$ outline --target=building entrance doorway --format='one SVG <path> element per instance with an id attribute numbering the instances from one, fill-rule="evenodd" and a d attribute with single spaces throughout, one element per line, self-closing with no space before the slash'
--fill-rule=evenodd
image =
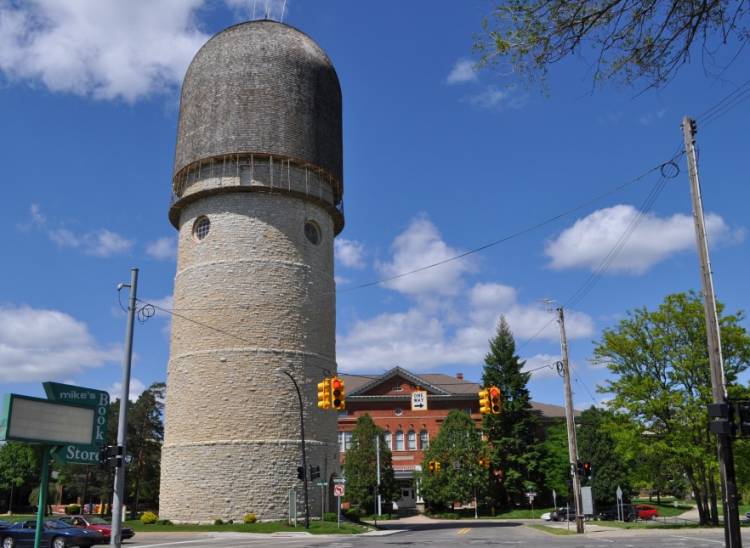
<path id="1" fill-rule="evenodd" d="M 399 509 L 416 508 L 416 502 L 415 491 L 413 487 L 409 486 L 402 485 L 399 487 L 400 497 L 397 502 Z"/>

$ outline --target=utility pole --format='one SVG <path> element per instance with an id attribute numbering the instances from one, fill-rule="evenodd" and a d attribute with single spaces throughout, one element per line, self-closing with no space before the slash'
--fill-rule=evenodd
<path id="1" fill-rule="evenodd" d="M 574 411 L 570 379 L 568 349 L 567 339 L 565 329 L 563 307 L 557 308 L 560 331 L 562 360 L 562 373 L 564 381 L 565 399 L 565 407 L 568 441 L 569 457 L 571 464 L 571 472 L 576 513 L 576 531 L 580 534 L 584 533 L 584 520 L 580 487 L 580 480 L 577 467 L 578 458 L 577 445 L 574 417 Z"/>
<path id="2" fill-rule="evenodd" d="M 685 115 L 682 125 L 690 182 L 694 221 L 701 271 L 702 290 L 703 294 L 713 401 L 711 416 L 723 419 L 719 421 L 711 421 L 712 430 L 717 434 L 717 445 L 724 517 L 725 543 L 726 548 L 741 548 L 741 538 L 735 474 L 733 457 L 729 407 L 727 397 L 726 383 L 723 366 L 719 326 L 706 232 L 695 150 L 695 136 L 697 129 L 696 122 Z M 713 429 L 714 424 L 727 426 L 721 429 Z"/>
<path id="3" fill-rule="evenodd" d="M 117 454 L 115 458 L 115 472 L 110 546 L 121 548 L 121 535 L 123 515 L 123 508 L 125 493 L 125 469 L 127 422 L 127 416 L 131 370 L 134 320 L 136 311 L 138 268 L 131 268 L 131 283 L 118 285 L 118 291 L 125 287 L 129 287 L 128 314 L 126 329 L 125 348 L 123 364 L 122 390 L 120 400 L 117 439 Z"/>
<path id="4" fill-rule="evenodd" d="M 380 434 L 378 431 L 376 434 L 376 486 L 375 491 L 377 504 L 376 511 L 376 524 L 377 522 L 377 517 L 381 515 L 381 506 L 380 485 L 381 481 L 380 458 Z"/>

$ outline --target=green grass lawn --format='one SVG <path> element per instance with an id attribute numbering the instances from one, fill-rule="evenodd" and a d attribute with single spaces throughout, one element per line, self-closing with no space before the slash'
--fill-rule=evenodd
<path id="1" fill-rule="evenodd" d="M 628 522 L 604 521 L 592 522 L 592 523 L 606 527 L 614 527 L 624 529 L 653 529 L 657 528 L 662 529 L 673 529 L 696 528 L 700 526 L 696 523 L 683 523 L 677 524 L 673 523 L 667 524 L 658 524 L 658 520 L 647 522 L 639 521 L 641 522 Z"/>
<path id="2" fill-rule="evenodd" d="M 145 525 L 139 520 L 126 520 L 124 525 L 138 532 L 218 532 L 222 531 L 231 532 L 264 533 L 287 532 L 304 532 L 303 521 L 299 521 L 296 528 L 289 525 L 285 522 L 259 522 L 252 524 L 245 524 L 241 523 L 218 525 L 179 524 L 171 525 Z M 335 522 L 322 522 L 318 520 L 312 520 L 308 532 L 315 534 L 359 534 L 369 531 L 366 527 L 342 521 L 340 529 Z M 37 516 L 25 514 L 0 515 L 0 521 L 14 522 L 25 520 L 34 520 Z M 44 519 L 53 519 L 60 516 L 49 516 Z"/>
<path id="3" fill-rule="evenodd" d="M 553 527 L 545 525 L 535 524 L 526 526 L 531 528 L 555 535 L 575 535 L 576 531 L 572 529 Z"/>

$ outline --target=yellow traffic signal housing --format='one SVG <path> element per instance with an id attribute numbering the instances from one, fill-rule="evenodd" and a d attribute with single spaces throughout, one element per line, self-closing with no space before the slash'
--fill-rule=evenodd
<path id="1" fill-rule="evenodd" d="M 479 410 L 481 414 L 489 414 L 491 411 L 489 396 L 489 389 L 484 389 L 479 391 L 478 395 L 479 399 Z"/>
<path id="2" fill-rule="evenodd" d="M 434 473 L 435 471 L 435 461 L 429 461 L 428 464 L 428 469 L 430 473 Z"/>
<path id="3" fill-rule="evenodd" d="M 495 386 L 492 386 L 488 389 L 489 395 L 490 413 L 496 415 L 501 413 L 502 408 L 501 393 L 500 389 Z"/>
<path id="4" fill-rule="evenodd" d="M 320 409 L 330 409 L 332 405 L 331 392 L 331 381 L 329 378 L 325 378 L 323 381 L 317 384 L 318 394 L 318 402 L 317 404 Z"/>
<path id="5" fill-rule="evenodd" d="M 485 469 L 489 468 L 490 464 L 488 459 L 484 457 L 480 457 L 479 459 L 479 463 L 480 467 L 485 468 Z"/>
<path id="6" fill-rule="evenodd" d="M 330 381 L 331 397 L 331 407 L 336 410 L 341 410 L 345 409 L 345 388 L 343 380 L 337 377 L 333 377 Z"/>
<path id="7" fill-rule="evenodd" d="M 436 473 L 439 473 L 441 469 L 441 464 L 439 461 L 435 461 L 435 469 Z"/>

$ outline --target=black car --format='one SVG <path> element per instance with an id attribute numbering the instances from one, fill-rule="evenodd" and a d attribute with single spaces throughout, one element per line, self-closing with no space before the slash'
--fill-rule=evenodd
<path id="1" fill-rule="evenodd" d="M 617 506 L 613 506 L 600 511 L 597 517 L 601 520 L 615 521 L 622 518 L 623 520 L 627 522 L 635 520 L 637 513 L 632 504 L 623 504 L 620 511 L 623 515 L 618 515 L 618 511 Z"/>
<path id="2" fill-rule="evenodd" d="M 42 546 L 53 548 L 64 548 L 76 546 L 83 548 L 88 548 L 96 544 L 102 544 L 106 542 L 104 536 L 96 532 L 69 526 L 69 525 L 57 520 L 48 520 L 43 523 Z M 22 521 L 0 530 L 0 547 L 5 548 L 11 548 L 33 546 L 35 537 L 36 527 L 36 521 Z"/>

